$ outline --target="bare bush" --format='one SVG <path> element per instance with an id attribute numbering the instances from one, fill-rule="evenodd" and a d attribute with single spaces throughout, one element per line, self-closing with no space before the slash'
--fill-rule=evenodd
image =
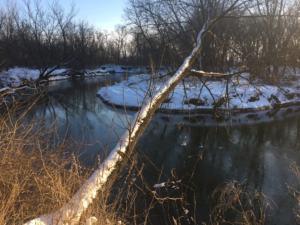
<path id="1" fill-rule="evenodd" d="M 240 183 L 236 181 L 230 181 L 226 182 L 215 189 L 212 195 L 213 200 L 216 205 L 211 209 L 211 224 L 237 224 L 254 225 L 265 224 L 266 217 L 266 213 L 267 209 L 276 206 L 269 198 L 262 193 L 256 190 L 250 191 L 246 190 L 248 189 L 246 182 Z"/>

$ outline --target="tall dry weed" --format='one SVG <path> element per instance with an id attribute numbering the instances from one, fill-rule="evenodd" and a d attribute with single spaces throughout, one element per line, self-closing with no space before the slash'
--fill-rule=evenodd
<path id="1" fill-rule="evenodd" d="M 295 175 L 298 182 L 298 184 L 293 184 L 290 186 L 286 183 L 289 193 L 289 195 L 293 197 L 298 203 L 297 207 L 293 209 L 295 216 L 295 218 L 298 224 L 300 224 L 300 193 L 299 189 L 300 179 L 300 169 L 296 162 L 294 162 L 294 165 L 290 165 L 290 168 Z"/>
<path id="2" fill-rule="evenodd" d="M 253 191 L 249 191 L 249 188 L 246 182 L 240 183 L 236 181 L 230 181 L 224 183 L 215 189 L 212 195 L 215 205 L 211 211 L 211 224 L 232 224 L 255 225 L 260 225 L 265 224 L 266 217 L 266 213 L 269 208 L 276 207 L 275 203 L 270 199 L 262 193 L 254 189 Z"/>
<path id="3" fill-rule="evenodd" d="M 20 224 L 45 214 L 52 213 L 65 205 L 88 178 L 95 168 L 95 166 L 83 167 L 78 159 L 78 152 L 80 144 L 73 140 L 65 140 L 64 135 L 57 132 L 58 128 L 57 123 L 49 124 L 45 124 L 44 120 L 32 119 L 28 119 L 27 114 L 37 101 L 45 97 L 42 94 L 25 102 L 15 102 L 9 105 L 5 104 L 5 97 L 3 97 L 2 104 L 0 108 L 0 224 Z M 95 224 L 107 224 L 108 220 L 112 224 L 116 224 L 123 220 L 119 213 L 121 197 L 115 201 L 111 201 L 107 196 L 101 196 L 101 192 L 94 203 L 83 216 L 81 224 L 84 224 L 86 220 L 92 216 L 98 219 Z"/>

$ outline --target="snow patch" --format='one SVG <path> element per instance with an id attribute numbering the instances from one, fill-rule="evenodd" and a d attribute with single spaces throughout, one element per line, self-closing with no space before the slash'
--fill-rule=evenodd
<path id="1" fill-rule="evenodd" d="M 280 89 L 276 86 L 266 85 L 258 87 L 251 86 L 246 79 L 240 78 L 239 81 L 235 78 L 233 78 L 229 85 L 228 91 L 229 93 L 229 107 L 234 110 L 245 109 L 250 109 L 255 110 L 272 108 L 275 104 L 283 104 L 300 102 L 300 91 L 298 82 L 294 82 L 292 86 L 285 86 Z M 168 102 L 161 104 L 160 109 L 165 110 L 182 110 L 205 109 L 213 109 L 217 107 L 221 109 L 228 109 L 226 90 L 226 81 L 210 80 L 205 83 L 206 87 L 197 79 L 192 82 L 180 82 L 168 98 Z M 149 100 L 153 97 L 154 94 L 163 92 L 171 85 L 168 83 L 175 81 L 175 77 L 167 81 L 167 77 L 160 78 L 156 84 L 151 83 L 151 75 L 147 74 L 140 74 L 142 75 L 130 76 L 127 81 L 123 81 L 112 86 L 101 88 L 97 94 L 105 101 L 117 105 L 137 108 L 142 106 L 142 100 L 145 98 Z M 153 78 L 155 81 L 157 77 L 161 76 L 160 74 Z M 246 77 L 250 75 L 246 74 L 242 75 Z M 186 79 L 192 78 L 191 76 Z M 242 86 L 248 86 L 246 88 Z"/>
<path id="2" fill-rule="evenodd" d="M 160 188 L 165 187 L 165 181 L 164 183 L 156 184 L 152 187 L 154 188 Z"/>

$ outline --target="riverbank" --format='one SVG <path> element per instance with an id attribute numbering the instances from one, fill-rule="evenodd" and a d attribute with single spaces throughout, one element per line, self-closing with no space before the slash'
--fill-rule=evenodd
<path id="1" fill-rule="evenodd" d="M 0 72 L 0 93 L 6 92 L 10 92 L 16 87 L 25 86 L 29 84 L 31 84 L 38 80 L 39 78 L 40 71 L 37 69 L 33 69 L 21 67 L 15 67 L 13 68 L 8 69 L 10 70 Z M 58 69 L 52 72 L 48 78 L 44 80 L 41 80 L 42 83 L 45 82 L 64 80 L 76 77 L 79 78 L 83 76 L 85 77 L 98 76 L 106 76 L 111 75 L 106 71 L 99 68 L 97 69 L 90 70 L 86 70 L 83 72 L 78 72 L 78 74 L 72 74 L 75 76 L 71 76 L 68 69 Z"/>
<path id="2" fill-rule="evenodd" d="M 210 79 L 202 83 L 199 79 L 195 79 L 191 76 L 184 79 L 161 105 L 158 111 L 165 113 L 169 112 L 176 113 L 181 113 L 191 111 L 198 113 L 210 113 L 214 112 L 218 109 L 223 111 L 238 112 L 254 112 L 262 110 L 267 110 L 292 106 L 300 104 L 300 94 L 299 71 L 294 75 L 291 71 L 285 75 L 285 79 L 291 78 L 288 83 L 278 86 L 263 83 L 260 81 L 249 81 L 249 74 L 243 74 L 239 79 L 234 77 L 228 84 L 228 93 L 227 90 L 227 80 Z M 150 74 L 139 74 L 141 75 L 131 76 L 127 80 L 120 83 L 116 83 L 112 86 L 101 88 L 97 94 L 105 104 L 112 104 L 117 107 L 125 107 L 133 110 L 137 110 L 141 107 L 144 97 L 149 98 L 160 89 L 168 77 L 161 75 L 152 79 Z"/>
<path id="3" fill-rule="evenodd" d="M 34 95 L 40 91 L 36 89 L 35 83 L 39 78 L 39 74 L 40 74 L 39 70 L 35 69 L 23 68 L 15 67 L 5 71 L 0 72 L 0 105 L 7 104 L 17 101 L 22 101 Z M 55 81 L 60 81 L 70 79 L 79 79 L 83 77 L 110 76 L 110 74 L 106 71 L 101 69 L 87 70 L 83 72 L 76 74 L 72 76 L 69 74 L 67 69 L 59 69 L 55 70 L 47 80 L 41 80 L 40 83 L 43 84 Z"/>

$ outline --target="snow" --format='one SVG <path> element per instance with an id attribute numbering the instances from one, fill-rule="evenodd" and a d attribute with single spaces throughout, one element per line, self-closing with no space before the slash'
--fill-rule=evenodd
<path id="1" fill-rule="evenodd" d="M 232 110 L 247 109 L 257 110 L 262 109 L 268 109 L 279 103 L 279 104 L 300 102 L 300 91 L 298 88 L 298 82 L 296 82 L 291 86 L 286 86 L 281 89 L 275 86 L 267 85 L 257 87 L 250 85 L 246 79 L 240 78 L 238 83 L 237 78 L 233 78 L 229 85 L 229 89 L 230 107 Z M 162 103 L 159 109 L 172 110 L 182 110 L 205 109 L 215 109 L 214 97 L 216 101 L 223 101 L 219 108 L 224 109 L 228 109 L 226 101 L 226 81 L 212 80 L 207 81 L 206 85 L 210 90 L 210 92 L 197 78 L 191 82 L 180 82 L 175 89 L 169 96 L 170 101 L 167 103 Z M 128 107 L 141 107 L 142 101 L 145 97 L 150 99 L 152 94 L 160 91 L 168 85 L 165 81 L 167 77 L 158 81 L 156 85 L 152 85 L 148 94 L 147 91 L 150 85 L 151 75 L 142 74 L 129 77 L 127 81 L 123 81 L 112 86 L 102 88 L 98 91 L 98 95 L 105 101 L 120 106 L 126 105 Z M 199 99 L 198 103 L 189 102 L 193 99 L 197 101 Z M 193 77 L 187 77 L 185 80 L 191 79 Z M 249 74 L 243 74 L 246 78 Z M 276 102 L 276 97 L 280 102 Z M 289 93 L 295 96 L 289 96 Z M 239 85 L 240 82 L 243 86 Z M 271 96 L 276 96 L 275 98 Z"/>
<path id="2" fill-rule="evenodd" d="M 11 68 L 7 71 L 2 71 L 0 74 L 0 84 L 5 88 L 9 88 L 6 86 L 11 85 L 11 87 L 15 87 L 23 84 L 23 81 L 27 80 L 30 81 L 34 81 L 38 79 L 40 73 L 38 69 L 32 69 L 20 67 L 13 67 L 15 68 Z M 66 69 L 58 69 L 56 70 L 55 70 L 50 74 L 49 81 L 53 81 L 64 80 L 69 78 L 69 76 L 63 74 L 68 70 Z M 106 71 L 101 69 L 97 69 L 93 70 L 86 70 L 86 72 L 85 76 L 107 76 L 110 74 Z M 49 71 L 53 68 L 49 68 L 48 71 Z M 0 92 L 3 91 L 3 87 L 0 91 Z"/>
<path id="3" fill-rule="evenodd" d="M 100 76 L 106 76 L 110 75 L 107 71 L 98 69 L 99 70 L 87 70 L 85 71 L 85 75 L 84 75 L 85 77 Z M 53 76 L 48 79 L 50 81 L 55 81 L 68 79 L 71 77 L 67 75 L 56 75 L 58 76 Z M 80 75 L 75 75 L 78 77 L 80 77 Z M 56 73 L 59 74 L 61 73 Z M 54 73 L 53 75 L 55 75 Z"/>
<path id="4" fill-rule="evenodd" d="M 6 90 L 10 90 L 10 88 L 8 87 L 4 87 L 6 88 L 1 88 L 0 91 L 0 93 L 6 91 Z"/>
<path id="5" fill-rule="evenodd" d="M 152 187 L 154 188 L 160 188 L 165 187 L 165 181 L 164 183 L 156 184 Z"/>
<path id="6" fill-rule="evenodd" d="M 58 76 L 48 77 L 50 78 L 47 80 L 52 81 L 64 80 L 69 78 L 69 76 L 57 75 Z"/>
<path id="7" fill-rule="evenodd" d="M 3 92 L 5 92 L 5 94 L 13 94 L 18 90 L 27 89 L 25 90 L 31 89 L 35 90 L 35 88 L 28 87 L 26 86 L 22 86 L 24 87 L 16 88 L 11 88 L 7 87 L 0 89 L 0 93 Z"/>
<path id="8" fill-rule="evenodd" d="M 226 81 L 219 79 L 214 80 L 210 78 L 205 84 L 210 90 L 216 101 L 218 101 L 223 98 L 225 101 L 218 108 L 226 111 L 219 111 L 225 121 L 224 125 L 231 125 L 255 123 L 266 122 L 285 119 L 299 114 L 300 106 L 293 106 L 300 102 L 300 84 L 298 80 L 300 75 L 300 70 L 298 67 L 295 71 L 287 67 L 283 81 L 288 77 L 295 75 L 298 79 L 287 85 L 283 85 L 281 89 L 275 86 L 268 85 L 256 86 L 250 85 L 248 81 L 249 73 L 240 74 L 245 78 L 240 77 L 239 82 L 235 76 L 229 84 L 229 89 L 230 107 L 231 113 L 228 112 L 228 106 L 226 102 Z M 215 112 L 214 100 L 209 92 L 198 79 L 188 82 L 192 77 L 186 77 L 184 84 L 180 82 L 172 93 L 168 96 L 169 102 L 162 103 L 159 108 L 160 112 L 158 117 L 154 119 L 161 123 L 167 123 L 171 122 L 176 123 L 182 122 L 191 124 L 200 124 L 209 126 L 214 123 L 219 123 L 208 112 Z M 147 92 L 151 82 L 151 75 L 147 74 L 141 74 L 133 76 L 129 76 L 127 80 L 109 87 L 100 89 L 97 94 L 107 103 L 112 103 L 123 108 L 124 104 L 127 108 L 135 110 L 142 106 L 143 98 L 147 97 L 147 101 L 165 85 L 168 78 L 164 73 L 154 75 L 162 77 L 157 83 L 150 88 L 151 91 Z M 198 98 L 202 101 L 203 105 L 199 104 L 198 105 L 192 104 L 191 99 L 197 100 Z M 196 112 L 195 120 L 190 121 L 191 116 L 188 111 L 192 113 Z M 284 104 L 290 108 L 281 108 Z M 169 114 L 170 110 L 177 114 Z M 231 70 L 231 73 L 239 71 Z M 185 96 L 184 86 L 187 92 Z M 190 105 L 186 104 L 189 99 Z M 279 67 L 279 72 L 283 69 Z M 289 97 L 289 93 L 294 96 Z M 205 81 L 206 77 L 201 80 Z M 155 76 L 153 80 L 157 80 Z"/>
<path id="9" fill-rule="evenodd" d="M 67 71 L 66 69 L 57 69 L 55 70 L 50 74 L 53 75 L 61 74 Z M 46 71 L 49 71 L 53 68 L 50 68 Z"/>
<path id="10" fill-rule="evenodd" d="M 0 75 L 1 82 L 4 87 L 8 86 L 10 84 L 14 87 L 19 85 L 22 84 L 25 79 L 30 81 L 38 79 L 39 75 L 39 71 L 35 69 L 31 69 L 19 67 L 13 67 L 15 68 L 11 68 L 7 71 L 2 71 Z"/>
<path id="11" fill-rule="evenodd" d="M 40 73 L 38 69 L 32 69 L 21 67 L 13 67 L 15 68 L 11 68 L 7 71 L 2 71 L 0 74 L 0 81 L 4 87 L 10 85 L 13 87 L 15 87 L 19 85 L 22 85 L 24 80 L 33 81 L 34 81 L 38 79 Z M 52 72 L 51 75 L 55 75 L 60 74 L 66 71 L 66 69 L 59 69 Z M 50 80 L 53 80 L 66 79 L 65 76 L 58 76 L 58 78 L 52 77 L 50 77 Z"/>
<path id="12" fill-rule="evenodd" d="M 182 144 L 180 145 L 182 146 L 186 146 L 188 137 L 186 135 L 185 138 Z"/>

